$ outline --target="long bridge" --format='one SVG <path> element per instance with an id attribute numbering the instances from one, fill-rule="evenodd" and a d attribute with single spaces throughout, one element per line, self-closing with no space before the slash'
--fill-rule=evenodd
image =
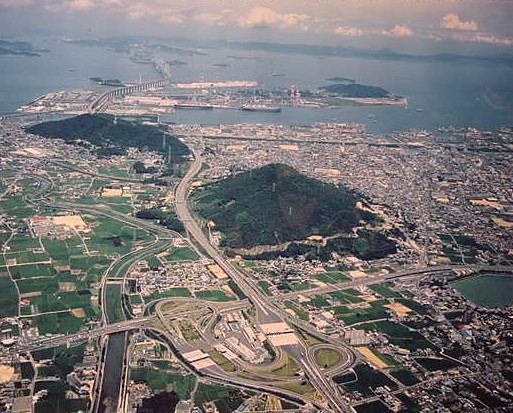
<path id="1" fill-rule="evenodd" d="M 155 81 L 127 86 L 108 91 L 99 96 L 95 101 L 91 103 L 88 109 L 90 113 L 95 113 L 103 111 L 112 98 L 120 96 L 124 96 L 132 93 L 154 89 L 161 87 L 168 83 L 168 80 L 157 80 Z"/>

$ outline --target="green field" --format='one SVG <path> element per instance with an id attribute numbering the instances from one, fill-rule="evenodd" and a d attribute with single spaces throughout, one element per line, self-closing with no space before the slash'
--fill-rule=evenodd
<path id="1" fill-rule="evenodd" d="M 117 284 L 108 284 L 104 287 L 106 288 L 105 294 L 106 300 L 107 315 L 108 323 L 113 323 L 126 320 L 122 308 L 121 285 Z"/>
<path id="2" fill-rule="evenodd" d="M 355 328 L 360 330 L 375 331 L 383 332 L 388 336 L 391 343 L 405 349 L 411 350 L 432 348 L 430 349 L 437 349 L 434 345 L 428 341 L 418 332 L 410 330 L 401 324 L 387 321 L 381 321 L 377 322 L 371 322 L 356 326 Z"/>
<path id="3" fill-rule="evenodd" d="M 375 292 L 379 294 L 385 298 L 402 298 L 401 294 L 397 292 L 390 289 L 392 285 L 392 283 L 388 282 L 383 283 L 370 285 L 369 284 L 369 288 Z"/>
<path id="4" fill-rule="evenodd" d="M 423 305 L 415 301 L 414 300 L 401 298 L 402 299 L 396 299 L 395 301 L 404 305 L 420 315 L 428 315 L 429 313 L 430 307 L 425 305 Z"/>
<path id="5" fill-rule="evenodd" d="M 168 290 L 160 292 L 156 292 L 144 297 L 145 302 L 149 302 L 158 299 L 162 298 L 175 297 L 191 297 L 191 295 L 190 291 L 186 288 L 173 288 Z"/>
<path id="6" fill-rule="evenodd" d="M 451 360 L 443 358 L 418 358 L 414 360 L 427 370 L 430 371 L 446 370 L 457 367 L 458 365 L 457 363 Z"/>
<path id="7" fill-rule="evenodd" d="M 357 413 L 392 413 L 392 409 L 391 411 L 383 402 L 378 400 L 373 402 L 355 406 L 354 410 L 355 409 Z"/>
<path id="8" fill-rule="evenodd" d="M 397 379 L 402 383 L 407 386 L 410 386 L 419 383 L 420 380 L 416 378 L 416 376 L 408 370 L 402 369 L 398 369 L 400 370 L 395 370 L 390 372 L 391 375 Z"/>
<path id="9" fill-rule="evenodd" d="M 45 334 L 49 333 L 54 334 L 62 333 L 64 334 L 77 332 L 83 324 L 83 319 L 74 316 L 68 312 L 61 312 L 63 313 L 47 314 L 33 317 L 33 319 L 37 325 L 40 334 Z"/>
<path id="10" fill-rule="evenodd" d="M 304 291 L 309 289 L 313 287 L 311 284 L 307 283 L 298 283 L 296 284 L 291 284 L 293 291 Z"/>
<path id="11" fill-rule="evenodd" d="M 328 368 L 333 367 L 341 363 L 345 359 L 340 352 L 332 349 L 326 348 L 322 348 L 315 351 L 314 356 L 316 363 L 321 367 Z"/>
<path id="12" fill-rule="evenodd" d="M 54 273 L 53 266 L 46 264 L 30 264 L 26 265 L 14 266 L 8 268 L 13 278 L 17 280 L 22 279 L 34 278 L 41 277 L 45 277 L 49 278 L 53 277 Z"/>
<path id="13" fill-rule="evenodd" d="M 42 278 L 26 279 L 18 280 L 17 284 L 21 294 L 29 292 L 56 292 L 58 289 L 58 285 L 56 280 L 54 276 L 54 278 Z"/>
<path id="14" fill-rule="evenodd" d="M 209 354 L 213 361 L 217 364 L 225 371 L 229 372 L 233 372 L 237 370 L 236 366 L 224 356 L 224 355 L 219 352 L 214 350 L 209 353 Z"/>
<path id="15" fill-rule="evenodd" d="M 366 396 L 372 396 L 374 393 L 374 389 L 381 386 L 387 386 L 393 389 L 397 389 L 397 385 L 386 376 L 365 364 L 359 364 L 353 369 L 356 374 L 357 380 L 358 381 L 354 382 L 354 374 L 347 374 L 343 376 L 338 376 L 334 378 L 335 382 L 341 385 L 349 392 L 353 392 L 357 391 Z"/>
<path id="16" fill-rule="evenodd" d="M 352 314 L 343 314 L 337 317 L 341 320 L 347 325 L 352 325 L 352 324 L 365 322 L 373 320 L 389 318 L 390 316 L 389 311 L 390 310 L 383 306 L 388 303 L 388 301 L 382 300 L 377 300 L 370 303 L 370 308 L 360 308 L 352 310 Z"/>
<path id="17" fill-rule="evenodd" d="M 228 388 L 226 386 L 212 385 L 208 385 L 203 383 L 199 383 L 197 391 L 194 398 L 194 402 L 198 405 L 201 405 L 207 402 L 214 402 L 219 413 L 230 413 L 235 411 L 249 396 L 244 391 Z"/>
<path id="18" fill-rule="evenodd" d="M 212 301 L 223 302 L 236 300 L 236 298 L 232 296 L 227 296 L 225 292 L 220 290 L 206 290 L 204 291 L 199 291 L 195 293 L 196 297 L 203 300 Z"/>
<path id="19" fill-rule="evenodd" d="M 342 304 L 347 304 L 363 302 L 364 300 L 359 297 L 360 293 L 357 291 L 353 289 L 347 289 L 345 290 L 337 291 L 330 293 L 329 294 L 329 295 L 337 300 Z"/>
<path id="20" fill-rule="evenodd" d="M 35 405 L 34 413 L 65 413 L 81 411 L 87 411 L 89 406 L 88 400 L 80 398 L 75 399 L 66 397 L 66 393 L 69 389 L 69 386 L 63 381 L 48 380 L 50 381 L 40 381 L 36 382 L 34 392 L 45 391 L 49 394 L 43 398 L 40 398 Z"/>
<path id="21" fill-rule="evenodd" d="M 27 235 L 19 234 L 15 234 L 10 240 L 8 245 L 10 249 L 9 251 L 10 253 L 17 252 L 21 252 L 33 249 L 39 248 L 41 247 L 37 239 L 31 237 Z"/>
<path id="22" fill-rule="evenodd" d="M 328 307 L 329 305 L 328 301 L 324 297 L 320 295 L 316 295 L 310 299 L 310 304 L 318 308 Z"/>
<path id="23" fill-rule="evenodd" d="M 505 307 L 513 304 L 513 276 L 509 275 L 503 275 L 487 274 L 458 281 L 452 284 L 455 289 L 466 298 L 477 305 L 495 308 Z"/>
<path id="24" fill-rule="evenodd" d="M 264 293 L 269 296 L 273 296 L 270 290 L 271 283 L 270 285 L 267 281 L 261 280 L 262 281 L 258 281 L 257 284 Z"/>
<path id="25" fill-rule="evenodd" d="M 158 391 L 175 391 L 181 400 L 185 400 L 189 399 L 190 394 L 194 386 L 195 380 L 194 375 L 184 375 L 157 370 L 149 368 L 136 368 L 131 370 L 130 375 L 130 379 L 136 381 L 142 380 L 146 382 L 151 389 Z"/>
<path id="26" fill-rule="evenodd" d="M 6 276 L 0 276 L 0 317 L 18 316 L 18 301 L 19 299 L 17 291 L 14 284 L 10 278 Z"/>
<path id="27" fill-rule="evenodd" d="M 167 261 L 194 261 L 199 259 L 199 257 L 195 252 L 188 248 L 177 248 L 170 251 L 172 252 L 163 257 Z"/>
<path id="28" fill-rule="evenodd" d="M 314 278 L 320 281 L 330 284 L 334 284 L 339 282 L 346 281 L 350 280 L 351 279 L 347 275 L 342 272 L 333 270 L 329 270 L 325 273 L 314 274 Z"/>
<path id="29" fill-rule="evenodd" d="M 15 259 L 17 264 L 37 263 L 46 261 L 50 260 L 48 254 L 44 253 L 36 253 L 29 251 L 17 251 L 19 252 L 7 253 L 5 255 L 5 259 L 7 260 L 11 259 Z"/>
<path id="30" fill-rule="evenodd" d="M 307 321 L 309 320 L 309 312 L 304 310 L 294 303 L 290 301 L 285 301 L 284 304 L 286 308 L 291 310 L 301 319 Z"/>

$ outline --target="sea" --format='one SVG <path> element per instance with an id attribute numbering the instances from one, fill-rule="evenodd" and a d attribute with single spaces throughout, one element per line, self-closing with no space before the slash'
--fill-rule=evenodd
<path id="1" fill-rule="evenodd" d="M 473 127 L 484 130 L 494 130 L 502 126 L 513 126 L 513 68 L 490 62 L 433 62 L 378 60 L 332 56 L 320 56 L 239 49 L 213 48 L 200 50 L 204 54 L 180 55 L 165 51 L 158 55 L 167 60 L 184 60 L 186 65 L 172 68 L 173 80 L 179 82 L 207 80 L 256 80 L 267 90 L 295 86 L 302 90 L 313 89 L 330 84 L 329 77 L 344 77 L 353 79 L 359 83 L 382 87 L 395 94 L 407 97 L 409 103 L 407 107 L 387 106 L 351 106 L 329 109 L 285 107 L 281 113 L 246 112 L 226 110 L 202 111 L 179 111 L 164 118 L 170 122 L 211 124 L 260 123 L 295 125 L 305 125 L 319 122 L 362 123 L 373 133 L 381 134 L 412 129 L 433 131 L 441 127 Z M 50 50 L 39 57 L 12 56 L 6 55 L 0 56 L 0 114 L 11 113 L 44 93 L 92 87 L 90 77 L 116 78 L 125 82 L 148 81 L 159 78 L 152 66 L 133 62 L 128 55 L 105 47 L 80 45 L 54 39 L 33 41 L 34 46 Z"/>

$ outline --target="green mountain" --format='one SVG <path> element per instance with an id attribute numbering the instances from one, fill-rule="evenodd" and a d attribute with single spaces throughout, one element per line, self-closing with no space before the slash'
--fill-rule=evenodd
<path id="1" fill-rule="evenodd" d="M 319 88 L 331 94 L 335 94 L 342 97 L 367 98 L 385 98 L 390 97 L 390 93 L 386 90 L 380 87 L 366 85 L 354 83 L 339 83 L 330 85 Z"/>
<path id="2" fill-rule="evenodd" d="M 210 184 L 196 192 L 193 198 L 197 212 L 206 219 L 215 222 L 215 228 L 225 235 L 224 246 L 245 248 L 260 245 L 273 245 L 295 240 L 303 240 L 312 235 L 333 235 L 339 233 L 349 233 L 361 220 L 373 221 L 376 217 L 371 213 L 357 209 L 355 205 L 359 196 L 351 190 L 324 183 L 301 174 L 289 166 L 281 164 L 271 164 L 258 169 L 242 173 Z"/>
<path id="3" fill-rule="evenodd" d="M 99 147 L 98 155 L 126 154 L 126 148 L 132 147 L 144 150 L 151 150 L 167 154 L 169 146 L 171 147 L 171 162 L 180 163 L 189 153 L 188 147 L 174 137 L 166 135 L 166 146 L 163 148 L 163 136 L 165 132 L 165 128 L 157 126 L 147 125 L 115 118 L 109 115 L 95 115 L 85 114 L 61 120 L 41 123 L 28 128 L 27 132 L 48 138 L 59 138 L 69 142 L 81 139 Z"/>

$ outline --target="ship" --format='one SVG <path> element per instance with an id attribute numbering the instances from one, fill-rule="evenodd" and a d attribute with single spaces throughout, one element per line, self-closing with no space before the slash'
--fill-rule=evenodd
<path id="1" fill-rule="evenodd" d="M 258 104 L 246 104 L 248 105 L 243 105 L 240 110 L 247 111 L 261 112 L 274 113 L 278 113 L 282 111 L 282 109 L 278 107 Z"/>
<path id="2" fill-rule="evenodd" d="M 183 109 L 204 110 L 211 110 L 214 108 L 213 105 L 211 105 L 203 103 L 178 103 L 174 105 L 175 110 L 176 109 Z"/>

